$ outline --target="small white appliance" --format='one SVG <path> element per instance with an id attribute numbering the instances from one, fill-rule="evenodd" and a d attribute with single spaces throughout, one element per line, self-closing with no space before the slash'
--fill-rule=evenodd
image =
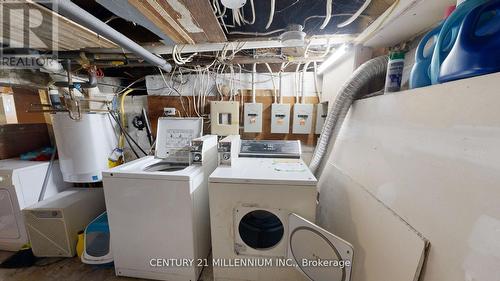
<path id="1" fill-rule="evenodd" d="M 0 250 L 13 251 L 19 250 L 23 245 L 28 243 L 28 238 L 21 210 L 37 202 L 41 192 L 45 176 L 50 162 L 30 161 L 15 159 L 0 160 Z M 61 173 L 58 161 L 55 161 L 49 178 L 47 184 L 44 198 L 49 198 L 66 188 L 69 185 L 63 182 Z"/>
<path id="2" fill-rule="evenodd" d="M 48 199 L 44 200 L 24 209 L 23 214 L 31 244 L 33 254 L 38 257 L 73 257 L 76 253 L 76 247 L 78 236 L 78 232 L 83 231 L 89 223 L 105 211 L 104 197 L 102 188 L 77 188 L 66 190 Z"/>
<path id="3" fill-rule="evenodd" d="M 351 267 L 344 266 L 347 261 L 352 262 L 353 250 L 350 244 L 314 224 L 316 207 L 316 179 L 301 159 L 285 158 L 256 158 L 254 153 L 254 158 L 240 157 L 233 162 L 231 166 L 219 166 L 209 178 L 210 217 L 212 234 L 212 250 L 214 262 L 214 280 L 283 281 L 300 280 L 329 281 L 345 281 L 350 280 Z M 227 261 L 242 260 L 253 261 L 260 266 L 244 266 L 240 267 L 224 266 Z M 312 266 L 318 259 L 331 262 L 331 266 Z M 263 156 L 273 154 L 263 150 Z M 298 152 L 289 151 L 292 156 Z"/>
<path id="4" fill-rule="evenodd" d="M 210 250 L 210 229 L 208 199 L 208 177 L 217 165 L 217 136 L 204 136 L 200 138 L 202 119 L 161 118 L 158 125 L 156 157 L 145 157 L 103 172 L 103 180 L 116 275 L 140 278 L 175 281 L 197 280 L 202 269 L 196 261 L 207 258 Z M 172 264 L 173 260 L 179 262 L 193 260 L 195 264 Z M 177 157 L 186 152 L 192 157 Z M 183 131 L 179 133 L 179 123 L 182 123 Z M 159 149 L 158 145 L 163 145 L 165 149 Z M 177 155 L 172 159 L 168 156 L 173 154 Z M 169 265 L 162 261 L 170 261 Z M 166 157 L 158 158 L 159 154 Z M 185 159 L 184 163 L 178 159 Z"/>
<path id="5" fill-rule="evenodd" d="M 108 158 L 116 147 L 118 142 L 115 122 L 108 113 L 83 113 L 81 120 L 72 120 L 67 113 L 56 113 L 51 115 L 61 168 L 64 181 L 69 182 L 81 183 L 98 182 L 102 180 L 101 172 L 108 168 Z"/>

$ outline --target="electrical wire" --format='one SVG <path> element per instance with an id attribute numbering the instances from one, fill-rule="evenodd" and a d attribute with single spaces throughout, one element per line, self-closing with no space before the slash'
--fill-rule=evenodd
<path id="1" fill-rule="evenodd" d="M 271 5 L 270 10 L 269 19 L 267 23 L 265 29 L 268 30 L 272 23 L 274 18 L 275 8 L 275 0 L 271 0 Z"/>
<path id="2" fill-rule="evenodd" d="M 327 0 L 326 3 L 326 14 L 325 19 L 324 21 L 320 27 L 321 30 L 325 28 L 329 22 L 331 18 L 333 10 L 333 8 L 332 4 L 333 0 Z"/>
<path id="3" fill-rule="evenodd" d="M 278 30 L 274 30 L 269 32 L 260 33 L 262 32 L 248 32 L 234 31 L 228 32 L 228 34 L 233 35 L 245 35 L 262 36 L 268 36 L 277 33 L 287 31 L 284 29 L 276 29 Z"/>
<path id="4" fill-rule="evenodd" d="M 370 4 L 372 0 L 366 0 L 362 6 L 358 9 L 358 11 L 353 14 L 350 18 L 343 22 L 337 25 L 337 27 L 341 28 L 346 26 L 350 24 L 356 20 L 368 7 Z"/>
<path id="5" fill-rule="evenodd" d="M 121 117 L 122 127 L 125 127 L 126 125 L 125 106 L 124 107 L 125 101 L 125 99 L 128 94 L 134 91 L 133 89 L 128 89 L 130 90 L 125 91 L 121 97 L 120 104 L 120 111 Z M 122 133 L 120 136 L 118 147 L 123 150 L 124 149 L 125 141 L 125 136 L 123 132 Z"/>
<path id="6" fill-rule="evenodd" d="M 276 85 L 274 79 L 274 75 L 270 66 L 268 63 L 265 63 L 266 66 L 269 72 L 272 77 L 271 80 L 272 80 L 273 90 L 273 95 L 274 101 L 272 102 L 277 103 L 277 90 Z"/>
<path id="7" fill-rule="evenodd" d="M 143 154 L 148 155 L 142 148 L 133 138 L 124 128 L 119 121 L 115 115 L 114 117 L 115 112 L 114 111 L 109 109 L 109 106 L 108 109 L 110 113 L 110 115 L 115 121 L 119 126 L 122 133 L 124 133 L 126 138 L 125 138 L 129 144 L 132 150 L 133 149 L 131 144 L 130 144 L 129 140 L 136 145 Z M 137 157 L 139 158 L 138 154 Z"/>

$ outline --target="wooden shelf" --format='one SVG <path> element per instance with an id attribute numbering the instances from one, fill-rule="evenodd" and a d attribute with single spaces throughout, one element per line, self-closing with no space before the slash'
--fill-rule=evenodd
<path id="1" fill-rule="evenodd" d="M 377 48 L 394 46 L 399 43 L 410 39 L 424 32 L 439 22 L 443 17 L 445 9 L 449 6 L 456 4 L 456 0 L 401 0 L 396 7 L 391 7 L 359 35 L 355 41 L 361 43 L 367 47 L 373 47 Z"/>

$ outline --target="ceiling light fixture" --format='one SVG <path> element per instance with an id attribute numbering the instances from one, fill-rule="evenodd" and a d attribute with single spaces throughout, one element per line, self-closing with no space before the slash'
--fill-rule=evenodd
<path id="1" fill-rule="evenodd" d="M 327 58 L 318 68 L 318 74 L 323 74 L 323 72 L 331 66 L 346 54 L 349 48 L 348 44 L 344 44 L 340 46 L 340 47 L 336 49 L 334 53 Z"/>
<path id="2" fill-rule="evenodd" d="M 221 0 L 222 4 L 226 7 L 230 9 L 238 9 L 242 7 L 246 4 L 247 0 Z"/>
<path id="3" fill-rule="evenodd" d="M 280 39 L 284 46 L 291 47 L 297 47 L 304 46 L 305 44 L 305 39 L 306 33 L 302 31 L 304 30 L 302 26 L 297 24 L 292 24 L 287 27 L 287 31 L 281 34 Z"/>

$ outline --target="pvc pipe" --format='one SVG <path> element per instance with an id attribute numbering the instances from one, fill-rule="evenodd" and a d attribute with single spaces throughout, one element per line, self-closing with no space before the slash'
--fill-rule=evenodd
<path id="1" fill-rule="evenodd" d="M 308 62 L 304 65 L 303 69 L 302 80 L 302 88 L 301 99 L 301 103 L 304 104 L 305 102 L 305 87 L 306 81 L 305 77 L 306 77 L 307 70 L 310 64 L 310 62 Z"/>
<path id="2" fill-rule="evenodd" d="M 173 67 L 170 64 L 160 57 L 148 51 L 144 48 L 121 33 L 112 28 L 108 25 L 69 0 L 53 0 L 52 5 L 64 16 L 99 34 L 116 43 L 125 49 L 141 57 L 148 62 L 163 69 L 169 73 Z M 42 4 L 47 1 L 41 0 L 35 0 Z"/>

